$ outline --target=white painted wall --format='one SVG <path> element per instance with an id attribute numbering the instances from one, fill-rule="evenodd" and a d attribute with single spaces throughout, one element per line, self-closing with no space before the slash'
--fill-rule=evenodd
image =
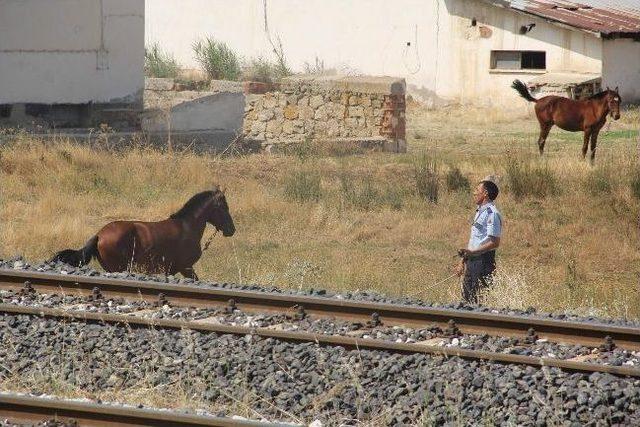
<path id="1" fill-rule="evenodd" d="M 622 98 L 623 102 L 640 102 L 640 42 L 636 42 L 628 40 L 605 40 L 603 43 L 603 86 L 608 86 L 612 89 L 619 85 L 619 92 Z"/>
<path id="2" fill-rule="evenodd" d="M 449 37 L 447 48 L 439 53 L 440 61 L 449 65 L 437 74 L 442 76 L 437 87 L 438 93 L 447 98 L 456 98 L 463 101 L 489 98 L 493 104 L 511 105 L 519 96 L 509 86 L 515 78 L 526 81 L 540 74 L 540 71 L 517 70 L 500 72 L 496 70 L 490 70 L 490 50 L 528 50 L 545 51 L 547 71 L 601 72 L 602 62 L 602 41 L 593 35 L 559 27 L 533 17 L 489 5 L 480 1 L 444 0 L 448 12 L 441 20 L 441 32 Z M 537 24 L 531 31 L 525 35 L 518 34 L 520 27 L 531 23 Z M 480 26 L 488 27 L 491 31 L 491 36 L 487 38 L 480 37 Z M 471 21 L 474 16 L 477 20 L 477 27 L 471 27 Z"/>
<path id="3" fill-rule="evenodd" d="M 305 62 L 313 63 L 316 56 L 323 60 L 326 67 L 353 74 L 387 75 L 407 78 L 410 92 L 426 98 L 466 101 L 476 101 L 486 95 L 498 103 L 509 104 L 517 98 L 509 86 L 513 78 L 528 79 L 538 74 L 523 72 L 502 74 L 489 72 L 490 54 L 491 49 L 546 50 L 548 70 L 591 72 L 600 72 L 602 67 L 602 40 L 590 34 L 561 28 L 536 18 L 495 7 L 477 0 L 397 0 L 391 4 L 388 0 L 243 0 L 146 0 L 146 43 L 158 42 L 165 50 L 173 53 L 184 66 L 195 67 L 191 45 L 196 39 L 209 35 L 225 42 L 246 57 L 263 55 L 273 57 L 267 34 L 274 40 L 279 36 L 290 64 L 295 71 L 302 71 Z M 491 38 L 480 38 L 477 27 L 470 27 L 471 17 L 492 30 Z M 525 36 L 518 34 L 519 26 L 536 22 L 534 30 Z M 269 34 L 265 31 L 265 3 Z"/>
<path id="4" fill-rule="evenodd" d="M 144 84 L 143 68 L 144 54 L 144 0 L 0 0 L 0 103 L 41 103 L 54 104 L 61 103 L 113 102 L 140 103 Z"/>

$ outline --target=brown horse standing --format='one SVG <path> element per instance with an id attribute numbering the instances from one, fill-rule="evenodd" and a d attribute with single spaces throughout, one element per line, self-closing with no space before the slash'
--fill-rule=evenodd
<path id="1" fill-rule="evenodd" d="M 515 80 L 511 86 L 525 99 L 535 103 L 535 112 L 540 125 L 540 132 L 538 143 L 540 154 L 543 154 L 546 139 L 551 129 L 554 124 L 567 131 L 584 131 L 584 138 L 582 150 L 583 159 L 586 155 L 589 143 L 591 147 L 591 162 L 594 162 L 598 135 L 605 122 L 608 113 L 615 120 L 620 119 L 620 106 L 621 100 L 617 87 L 613 90 L 608 89 L 583 100 L 575 100 L 558 96 L 548 96 L 538 99 L 534 98 L 530 93 L 526 85 L 521 80 Z"/>
<path id="2" fill-rule="evenodd" d="M 61 261 L 77 267 L 89 263 L 95 255 L 103 268 L 109 272 L 125 271 L 132 268 L 151 274 L 173 275 L 179 273 L 188 278 L 198 279 L 193 267 L 202 254 L 200 243 L 207 223 L 211 224 L 225 236 L 232 236 L 236 231 L 229 210 L 224 193 L 216 186 L 213 191 L 206 191 L 195 195 L 178 211 L 165 220 L 156 222 L 116 221 L 106 225 L 79 250 L 66 249 L 57 253 L 50 261 Z"/>

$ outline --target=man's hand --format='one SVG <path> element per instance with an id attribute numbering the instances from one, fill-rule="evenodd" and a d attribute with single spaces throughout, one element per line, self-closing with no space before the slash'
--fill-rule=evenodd
<path id="1" fill-rule="evenodd" d="M 474 254 L 474 251 L 470 250 L 466 248 L 462 248 L 458 250 L 458 255 L 463 259 L 465 259 Z"/>

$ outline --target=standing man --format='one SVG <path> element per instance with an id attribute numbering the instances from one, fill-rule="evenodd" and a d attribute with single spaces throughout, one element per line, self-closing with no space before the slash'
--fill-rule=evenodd
<path id="1" fill-rule="evenodd" d="M 478 303 L 478 290 L 488 286 L 487 281 L 495 270 L 495 250 L 499 247 L 502 227 L 502 218 L 494 203 L 499 191 L 497 186 L 489 176 L 478 184 L 473 193 L 474 201 L 478 207 L 472 223 L 470 236 L 467 248 L 460 249 L 459 253 L 462 259 L 456 269 L 458 276 L 464 275 L 462 294 L 463 300 L 469 303 Z"/>

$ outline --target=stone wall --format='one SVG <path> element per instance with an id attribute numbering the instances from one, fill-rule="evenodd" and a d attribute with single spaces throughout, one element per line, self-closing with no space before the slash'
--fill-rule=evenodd
<path id="1" fill-rule="evenodd" d="M 320 77 L 306 76 L 287 78 L 278 83 L 273 90 L 260 95 L 247 94 L 243 126 L 244 140 L 259 145 L 265 150 L 270 151 L 275 148 L 297 143 L 307 139 L 315 141 L 353 142 L 387 151 L 406 152 L 405 133 L 405 80 L 386 77 Z"/>

